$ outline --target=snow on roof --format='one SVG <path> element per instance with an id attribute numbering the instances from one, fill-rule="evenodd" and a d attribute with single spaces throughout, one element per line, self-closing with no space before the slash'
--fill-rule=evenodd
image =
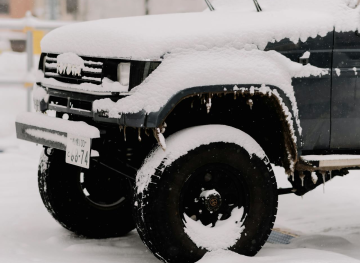
<path id="1" fill-rule="evenodd" d="M 243 48 L 246 44 L 254 44 L 263 50 L 269 42 L 278 41 L 285 38 L 289 38 L 295 42 L 319 35 L 324 36 L 335 28 L 339 31 L 346 31 L 357 30 L 359 23 L 359 7 L 354 10 L 356 0 L 264 0 L 259 2 L 264 11 L 259 13 L 256 12 L 251 0 L 219 0 L 213 3 L 218 10 L 210 12 L 148 16 L 109 19 L 80 23 L 59 28 L 49 33 L 43 40 L 41 44 L 43 52 L 54 53 L 74 52 L 78 55 L 100 57 L 131 57 L 135 59 L 146 58 L 159 58 L 168 52 L 172 52 L 178 48 L 196 48 L 233 47 L 239 49 Z"/>

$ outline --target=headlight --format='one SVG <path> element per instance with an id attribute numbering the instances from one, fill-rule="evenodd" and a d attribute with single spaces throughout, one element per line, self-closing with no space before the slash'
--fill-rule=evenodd
<path id="1" fill-rule="evenodd" d="M 130 78 L 130 69 L 131 63 L 127 62 L 128 63 L 122 63 L 118 64 L 117 73 L 117 79 L 120 83 L 121 85 L 125 86 L 129 86 Z"/>

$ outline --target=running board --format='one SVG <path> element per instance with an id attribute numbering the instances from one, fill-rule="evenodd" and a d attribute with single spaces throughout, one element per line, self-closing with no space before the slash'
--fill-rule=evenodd
<path id="1" fill-rule="evenodd" d="M 314 168 L 323 168 L 321 169 L 327 168 L 330 170 L 355 167 L 360 167 L 360 155 L 304 155 L 306 156 L 301 156 L 302 161 L 311 166 Z"/>

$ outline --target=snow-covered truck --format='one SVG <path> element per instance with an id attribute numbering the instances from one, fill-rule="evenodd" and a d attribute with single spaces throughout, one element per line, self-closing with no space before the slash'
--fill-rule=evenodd
<path id="1" fill-rule="evenodd" d="M 360 8 L 357 0 L 218 0 L 208 4 L 210 10 L 200 13 L 179 14 L 113 19 L 80 23 L 53 30 L 42 40 L 42 52 L 33 97 L 37 113 L 26 113 L 18 116 L 16 124 L 18 138 L 44 145 L 38 172 L 39 191 L 49 213 L 65 228 L 79 235 L 94 238 L 104 238 L 125 235 L 136 227 L 141 238 L 156 257 L 166 262 L 195 262 L 209 250 L 228 249 L 247 256 L 254 256 L 266 242 L 275 221 L 279 194 L 293 193 L 300 196 L 333 178 L 360 167 L 360 125 L 358 68 L 360 64 Z M 271 164 L 284 167 L 292 187 L 288 189 L 278 189 Z M 56 118 L 47 116 L 55 112 Z"/>

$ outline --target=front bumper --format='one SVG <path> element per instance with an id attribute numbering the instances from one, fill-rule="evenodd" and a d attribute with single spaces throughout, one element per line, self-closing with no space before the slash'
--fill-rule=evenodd
<path id="1" fill-rule="evenodd" d="M 46 88 L 46 92 L 48 95 L 48 103 L 43 100 L 39 102 L 39 108 L 43 113 L 47 110 L 53 110 L 60 113 L 67 113 L 90 118 L 94 121 L 98 123 L 114 124 L 120 126 L 125 126 L 137 128 L 157 128 L 161 123 L 164 116 L 159 116 L 158 113 L 154 113 L 146 114 L 144 111 L 136 113 L 126 114 L 119 115 L 119 118 L 108 118 L 107 113 L 95 112 L 94 113 L 92 105 L 95 100 L 103 99 L 107 98 L 116 101 L 120 100 L 124 96 L 117 95 L 103 96 L 81 93 L 81 91 L 67 91 L 54 88 L 45 87 L 41 86 L 41 88 Z"/>
<path id="2" fill-rule="evenodd" d="M 89 125 L 84 122 L 79 122 L 50 117 L 46 115 L 38 113 L 24 113 L 17 116 L 16 123 L 16 128 L 17 138 L 60 150 L 66 150 L 68 134 L 75 134 L 79 136 L 89 138 L 91 139 L 100 138 L 100 131 L 96 127 Z"/>

